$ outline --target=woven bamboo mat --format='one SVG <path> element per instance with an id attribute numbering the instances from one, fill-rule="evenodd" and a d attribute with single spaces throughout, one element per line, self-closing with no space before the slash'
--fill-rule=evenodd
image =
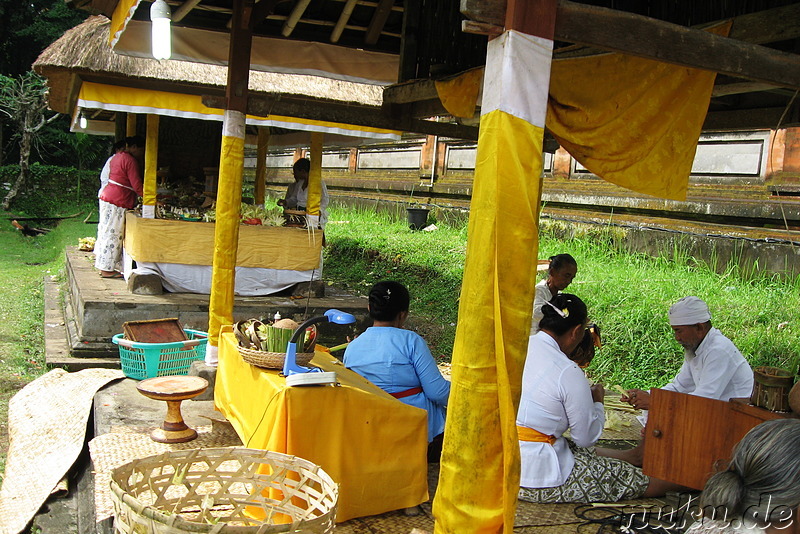
<path id="1" fill-rule="evenodd" d="M 586 521 L 575 514 L 578 504 L 539 504 L 519 501 L 515 519 L 514 533 L 527 534 L 570 534 L 578 532 L 579 526 Z M 335 533 L 339 534 L 427 534 L 433 532 L 434 524 L 430 500 L 420 506 L 419 515 L 409 517 L 402 511 L 396 511 L 374 516 L 353 519 L 336 525 Z M 638 499 L 612 505 L 620 511 L 638 512 L 645 508 L 664 508 L 666 501 L 659 499 Z M 438 464 L 429 464 L 428 479 L 431 498 L 435 493 L 439 473 Z M 596 525 L 593 532 L 597 531 Z"/>
<path id="2" fill-rule="evenodd" d="M 0 534 L 15 534 L 23 530 L 53 491 L 78 457 L 84 445 L 87 423 L 95 392 L 110 381 L 125 377 L 121 371 L 106 369 L 87 369 L 72 374 L 60 369 L 54 369 L 28 384 L 11 399 L 8 414 L 10 443 L 7 455 L 5 474 L 0 492 Z"/>
<path id="3" fill-rule="evenodd" d="M 96 521 L 100 522 L 114 515 L 110 486 L 110 474 L 113 469 L 130 461 L 175 450 L 181 450 L 201 448 L 237 446 L 243 445 L 230 425 L 218 424 L 215 420 L 212 425 L 196 427 L 198 436 L 195 440 L 184 443 L 166 444 L 154 442 L 149 436 L 150 428 L 120 427 L 113 427 L 110 432 L 97 437 L 90 441 L 89 447 L 95 473 L 94 485 Z"/>

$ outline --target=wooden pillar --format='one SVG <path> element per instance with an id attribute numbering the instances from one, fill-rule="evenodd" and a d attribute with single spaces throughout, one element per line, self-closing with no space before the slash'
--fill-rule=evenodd
<path id="1" fill-rule="evenodd" d="M 468 232 L 469 237 L 452 363 L 452 377 L 439 481 L 433 508 L 436 533 L 501 532 L 513 532 L 520 473 L 519 442 L 515 423 L 532 313 L 538 245 L 538 209 L 541 194 L 537 177 L 541 173 L 543 138 L 548 93 L 557 0 L 507 0 L 505 32 L 488 43 L 480 131 Z"/>
<path id="2" fill-rule="evenodd" d="M 216 366 L 220 327 L 233 322 L 236 256 L 238 243 L 244 151 L 245 126 L 248 92 L 249 69 L 252 37 L 252 11 L 255 0 L 234 0 L 229 52 L 228 73 L 226 92 L 226 108 L 224 113 L 220 163 L 220 173 L 216 205 L 215 243 L 213 259 L 211 293 L 209 303 L 209 344 L 205 362 Z"/>
<path id="3" fill-rule="evenodd" d="M 320 132 L 311 132 L 310 162 L 310 167 L 308 183 L 308 192 L 306 209 L 310 227 L 314 228 L 318 227 L 320 215 L 321 190 L 322 155 L 324 134 Z"/>
<path id="4" fill-rule="evenodd" d="M 255 177 L 254 198 L 255 205 L 263 206 L 265 197 L 266 163 L 270 135 L 268 127 L 258 127 L 257 154 L 256 173 Z"/>
<path id="5" fill-rule="evenodd" d="M 154 114 L 147 115 L 147 123 L 144 164 L 144 168 L 142 217 L 147 218 L 155 218 L 155 209 L 157 198 L 157 173 L 159 130 L 159 116 Z"/>
<path id="6" fill-rule="evenodd" d="M 115 112 L 115 142 L 123 141 L 127 135 L 127 113 L 123 112 Z"/>
<path id="7" fill-rule="evenodd" d="M 126 136 L 129 137 L 137 135 L 137 118 L 136 114 L 132 113 L 126 113 Z"/>

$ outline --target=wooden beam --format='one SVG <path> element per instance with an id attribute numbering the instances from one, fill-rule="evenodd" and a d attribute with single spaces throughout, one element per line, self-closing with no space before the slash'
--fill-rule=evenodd
<path id="1" fill-rule="evenodd" d="M 420 9 L 421 0 L 405 0 L 401 35 L 399 65 L 398 72 L 398 81 L 401 82 L 417 78 L 417 72 L 419 40 L 418 40 Z"/>
<path id="2" fill-rule="evenodd" d="M 717 97 L 736 94 L 740 94 L 770 90 L 771 89 L 775 89 L 775 85 L 758 82 L 742 82 L 740 83 L 728 83 L 715 85 L 712 91 L 712 97 Z"/>
<path id="3" fill-rule="evenodd" d="M 279 0 L 261 0 L 257 1 L 253 9 L 253 25 L 255 26 L 272 14 L 276 6 L 279 2 Z"/>
<path id="4" fill-rule="evenodd" d="M 201 2 L 201 0 L 185 0 L 174 12 L 172 15 L 172 21 L 177 22 L 181 21 L 189 12 Z"/>
<path id="5" fill-rule="evenodd" d="M 558 0 L 555 31 L 555 39 L 689 67 L 708 70 L 733 76 L 790 88 L 800 88 L 800 56 L 751 44 L 639 15 L 605 8 L 581 4 L 566 0 Z M 500 7 L 505 7 L 505 0 L 462 0 L 462 12 L 470 18 L 495 25 L 505 25 L 505 17 L 498 17 Z"/>
<path id="6" fill-rule="evenodd" d="M 346 1 L 339 18 L 331 34 L 330 42 L 335 43 L 338 41 L 349 20 L 353 10 L 358 0 L 346 0 Z"/>
<path id="7" fill-rule="evenodd" d="M 432 99 L 438 99 L 438 93 L 436 89 L 434 80 L 428 79 L 421 79 L 393 85 L 385 88 L 383 95 L 383 102 L 387 104 L 405 104 Z"/>
<path id="8" fill-rule="evenodd" d="M 298 0 L 289 17 L 284 24 L 282 31 L 283 37 L 289 37 L 293 31 L 297 23 L 304 13 L 311 0 Z"/>
<path id="9" fill-rule="evenodd" d="M 795 3 L 790 5 L 739 16 L 734 18 L 729 37 L 738 40 L 756 44 L 762 44 L 800 38 L 800 4 Z"/>
<path id="10" fill-rule="evenodd" d="M 758 129 L 775 129 L 784 112 L 785 108 L 781 107 L 763 108 L 708 112 L 703 127 L 703 131 L 720 131 Z M 796 118 L 797 105 L 794 109 L 795 113 L 787 113 L 780 127 L 791 127 L 800 124 Z"/>
<path id="11" fill-rule="evenodd" d="M 291 98 L 280 96 L 249 96 L 247 113 L 262 117 L 277 115 L 378 128 L 472 140 L 477 140 L 479 130 L 474 127 L 415 119 L 409 116 L 394 117 L 387 115 L 382 108 L 373 106 L 359 106 Z M 203 96 L 203 103 L 210 108 L 224 109 L 224 99 L 216 96 Z"/>
<path id="12" fill-rule="evenodd" d="M 370 45 L 375 45 L 377 42 L 391 12 L 394 0 L 380 0 L 376 7 L 365 38 L 365 44 Z"/>

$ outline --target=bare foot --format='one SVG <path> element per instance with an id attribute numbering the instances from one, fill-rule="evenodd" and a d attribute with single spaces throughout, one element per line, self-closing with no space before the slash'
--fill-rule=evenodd
<path id="1" fill-rule="evenodd" d="M 644 444 L 641 440 L 636 446 L 630 449 L 621 450 L 597 447 L 595 451 L 597 455 L 607 457 L 619 459 L 627 462 L 637 467 L 641 467 L 643 463 Z"/>

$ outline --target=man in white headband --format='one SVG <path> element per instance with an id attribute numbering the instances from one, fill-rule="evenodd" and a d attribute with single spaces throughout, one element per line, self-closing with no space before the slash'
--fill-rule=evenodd
<path id="1" fill-rule="evenodd" d="M 748 363 L 734 344 L 717 329 L 711 326 L 711 316 L 707 304 L 697 296 L 687 296 L 675 303 L 669 310 L 669 321 L 674 333 L 675 340 L 684 348 L 684 363 L 675 378 L 661 389 L 726 401 L 732 398 L 750 397 L 753 387 L 753 373 Z M 628 396 L 622 398 L 637 408 L 648 409 L 651 395 L 643 390 L 628 390 Z"/>
<path id="2" fill-rule="evenodd" d="M 732 398 L 750 397 L 753 387 L 753 373 L 748 363 L 731 341 L 711 325 L 711 316 L 707 304 L 696 296 L 687 296 L 675 303 L 669 310 L 668 315 L 675 339 L 684 349 L 684 362 L 676 377 L 661 389 L 726 401 Z M 643 440 L 635 448 L 625 450 L 595 449 L 598 455 L 620 459 L 641 467 L 643 459 Z M 620 399 L 642 410 L 648 410 L 650 405 L 650 393 L 639 389 L 631 389 Z"/>

